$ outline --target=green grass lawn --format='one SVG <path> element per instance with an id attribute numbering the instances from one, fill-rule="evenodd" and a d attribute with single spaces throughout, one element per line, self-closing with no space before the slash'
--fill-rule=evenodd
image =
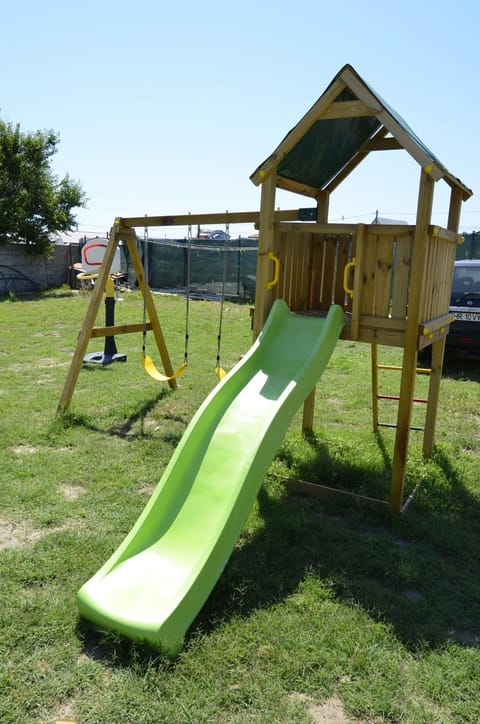
<path id="1" fill-rule="evenodd" d="M 370 347 L 340 342 L 317 388 L 314 435 L 306 440 L 301 433 L 301 410 L 292 423 L 224 573 L 189 632 L 183 651 L 173 660 L 111 635 L 97 634 L 78 618 L 75 599 L 77 590 L 99 568 L 125 536 L 143 508 L 194 412 L 215 383 L 219 304 L 197 301 L 190 306 L 189 366 L 175 392 L 147 377 L 140 364 L 141 334 L 117 337 L 118 351 L 128 354 L 128 363 L 82 369 L 68 414 L 58 420 L 55 412 L 88 303 L 87 296 L 60 294 L 0 302 L 0 722 L 25 723 L 69 719 L 83 723 L 178 722 L 319 722 L 328 713 L 338 721 L 391 722 L 480 722 L 480 369 L 475 363 L 448 361 L 444 369 L 435 453 L 431 460 L 421 458 L 421 433 L 413 433 L 406 480 L 407 494 L 423 483 L 406 516 L 392 518 L 385 510 L 338 497 L 315 499 L 291 494 L 280 481 L 286 475 L 387 499 L 394 431 L 385 428 L 377 438 L 371 431 Z M 251 345 L 249 307 L 226 303 L 223 320 L 221 365 L 228 370 Z M 183 361 L 185 303 L 180 297 L 154 296 L 174 368 Z M 142 304 L 139 292 L 125 292 L 115 308 L 116 323 L 142 322 Z M 396 393 L 398 373 L 383 372 L 382 390 Z M 381 349 L 382 362 L 399 362 L 397 350 Z M 395 420 L 394 402 L 382 407 L 381 419 Z M 103 340 L 92 340 L 88 351 L 103 350 Z M 151 333 L 147 350 L 159 362 Z M 419 376 L 418 395 L 428 382 Z M 415 412 L 415 422 L 421 424 L 422 410 Z"/>

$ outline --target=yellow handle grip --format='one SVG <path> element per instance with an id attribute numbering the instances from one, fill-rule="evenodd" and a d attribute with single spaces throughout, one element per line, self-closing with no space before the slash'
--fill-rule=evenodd
<path id="1" fill-rule="evenodd" d="M 280 262 L 278 258 L 274 255 L 272 251 L 269 251 L 268 258 L 274 262 L 274 276 L 272 280 L 267 283 L 267 289 L 271 289 L 273 287 L 278 283 L 280 274 Z"/>
<path id="2" fill-rule="evenodd" d="M 92 280 L 97 278 L 98 277 L 98 273 L 93 273 L 81 272 L 76 275 L 77 280 Z"/>
<path id="3" fill-rule="evenodd" d="M 348 263 L 347 263 L 344 269 L 343 287 L 346 293 L 353 299 L 354 290 L 348 286 L 348 277 L 350 270 L 355 268 L 356 260 L 355 257 Z"/>

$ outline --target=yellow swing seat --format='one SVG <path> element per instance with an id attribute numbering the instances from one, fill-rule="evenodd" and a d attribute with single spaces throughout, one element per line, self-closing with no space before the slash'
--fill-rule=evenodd
<path id="1" fill-rule="evenodd" d="M 148 375 L 157 381 L 162 382 L 167 382 L 173 379 L 176 379 L 181 376 L 189 364 L 186 362 L 182 363 L 172 375 L 166 375 L 160 372 L 156 367 L 154 362 L 150 356 L 142 353 L 142 365 Z"/>
<path id="2" fill-rule="evenodd" d="M 225 377 L 226 373 L 226 372 L 222 367 L 218 366 L 216 367 L 215 368 L 215 373 L 218 379 L 221 380 Z"/>

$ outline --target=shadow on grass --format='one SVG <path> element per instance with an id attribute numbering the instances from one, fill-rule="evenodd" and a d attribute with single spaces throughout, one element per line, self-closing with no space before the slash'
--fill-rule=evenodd
<path id="1" fill-rule="evenodd" d="M 173 669 L 178 658 L 166 656 L 148 646 L 137 643 L 114 633 L 99 632 L 91 628 L 87 622 L 80 620 L 76 628 L 76 633 L 83 646 L 83 654 L 96 661 L 101 661 L 105 665 L 116 668 L 130 668 L 135 664 L 143 671 L 147 670 L 154 665 L 158 670 L 168 671 Z"/>
<path id="2" fill-rule="evenodd" d="M 446 348 L 445 353 L 442 370 L 442 377 L 458 380 L 473 381 L 480 382 L 480 357 L 478 354 L 469 356 L 463 356 L 453 351 L 452 349 Z M 422 365 L 429 366 L 431 361 L 430 348 L 427 348 L 419 353 L 419 360 Z"/>
<path id="3" fill-rule="evenodd" d="M 313 574 L 333 587 L 338 601 L 360 605 L 372 618 L 392 626 L 397 636 L 412 650 L 422 647 L 440 648 L 449 640 L 465 646 L 480 646 L 480 579 L 480 503 L 470 493 L 460 475 L 443 452 L 437 450 L 434 457 L 435 485 L 427 478 L 414 504 L 405 516 L 391 517 L 388 511 L 337 498 L 310 498 L 285 492 L 269 494 L 268 489 L 262 489 L 259 496 L 259 510 L 265 527 L 248 542 L 235 550 L 224 573 L 194 625 L 197 630 L 205 631 L 232 616 L 247 615 L 255 609 L 269 607 L 294 593 L 305 576 Z M 340 470 L 337 461 L 336 477 L 346 480 L 359 480 L 365 494 L 377 497 L 379 488 L 385 483 L 385 476 L 344 462 Z M 328 465 L 328 451 L 321 444 L 317 450 L 325 470 Z M 310 467 L 304 471 L 307 480 Z"/>
<path id="4" fill-rule="evenodd" d="M 433 472 L 426 478 L 414 504 L 404 516 L 391 517 L 387 510 L 366 506 L 353 499 L 311 498 L 289 493 L 278 480 L 269 479 L 258 495 L 258 505 L 263 527 L 236 547 L 223 574 L 187 634 L 187 641 L 206 634 L 232 618 L 247 617 L 257 609 L 266 609 L 289 598 L 307 576 L 318 578 L 319 588 L 326 584 L 333 589 L 338 602 L 362 607 L 368 616 L 392 627 L 397 637 L 413 651 L 423 648 L 439 649 L 451 640 L 462 646 L 478 646 L 480 642 L 480 580 L 480 503 L 468 490 L 462 477 L 444 452 L 437 449 L 431 465 Z M 355 481 L 365 494 L 376 497 L 388 490 L 390 472 L 386 454 L 383 450 L 384 465 L 375 470 L 347 461 L 332 460 L 326 445 L 311 439 L 317 457 L 298 472 L 308 480 L 313 468 L 320 469 L 327 484 L 342 480 L 347 486 Z M 141 667 L 153 665 L 169 667 L 175 663 L 147 647 L 140 646 L 113 634 L 106 635 L 93 632 L 85 622 L 79 622 L 78 633 L 88 656 L 101 659 L 111 666 L 130 666 L 134 661 Z"/>
<path id="5" fill-rule="evenodd" d="M 170 393 L 164 387 L 155 397 L 142 403 L 139 403 L 136 409 L 125 419 L 121 423 L 113 425 L 107 428 L 102 428 L 92 420 L 91 416 L 76 413 L 69 411 L 64 412 L 53 424 L 60 424 L 65 427 L 82 427 L 90 431 L 99 432 L 118 437 L 132 439 L 140 437 L 151 437 L 153 433 L 144 431 L 144 421 L 148 414 L 156 407 L 157 403 L 164 399 Z M 136 433 L 131 433 L 137 423 L 140 423 L 140 430 Z"/>
<path id="6" fill-rule="evenodd" d="M 459 380 L 463 380 L 480 382 L 480 359 L 476 359 L 456 357 L 447 352 L 445 356 L 442 372 L 443 377 Z"/>

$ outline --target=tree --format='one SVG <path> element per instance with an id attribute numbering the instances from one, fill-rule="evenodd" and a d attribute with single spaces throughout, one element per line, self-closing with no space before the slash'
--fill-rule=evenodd
<path id="1" fill-rule="evenodd" d="M 48 254 L 52 248 L 51 234 L 68 231 L 75 227 L 75 217 L 71 211 L 77 207 L 85 207 L 86 197 L 79 183 L 75 182 L 67 175 L 59 181 L 50 168 L 51 158 L 56 153 L 60 135 L 52 130 L 23 133 L 18 124 L 6 123 L 0 119 L 0 242 L 13 241 L 23 241 L 31 253 Z"/>

